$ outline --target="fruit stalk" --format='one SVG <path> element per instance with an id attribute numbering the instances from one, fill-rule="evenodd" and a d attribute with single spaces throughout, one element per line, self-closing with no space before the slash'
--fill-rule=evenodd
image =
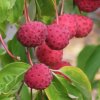
<path id="1" fill-rule="evenodd" d="M 26 54 L 29 62 L 32 67 L 33 65 L 33 63 L 30 55 L 30 51 L 29 48 L 26 48 Z"/>
<path id="2" fill-rule="evenodd" d="M 53 4 L 54 2 L 54 6 L 56 14 L 57 24 L 59 24 L 58 15 L 57 5 L 56 0 L 54 0 Z"/>
<path id="3" fill-rule="evenodd" d="M 20 57 L 17 56 L 16 58 L 8 49 L 0 33 L 0 40 L 4 48 L 9 55 L 11 57 L 15 60 L 20 60 Z"/>
<path id="4" fill-rule="evenodd" d="M 52 70 L 51 68 L 52 72 L 55 72 L 53 73 L 57 74 L 61 76 L 67 80 L 67 81 L 72 82 L 70 78 L 66 75 L 62 73 L 63 72 L 56 70 Z"/>
<path id="5" fill-rule="evenodd" d="M 30 22 L 30 18 L 28 13 L 28 9 L 26 0 L 24 0 L 24 14 L 26 22 Z"/>
<path id="6" fill-rule="evenodd" d="M 60 15 L 62 15 L 64 10 L 64 0 L 62 0 L 61 5 L 61 10 Z"/>
<path id="7" fill-rule="evenodd" d="M 30 88 L 31 96 L 31 100 L 33 100 L 33 95 L 32 88 Z"/>

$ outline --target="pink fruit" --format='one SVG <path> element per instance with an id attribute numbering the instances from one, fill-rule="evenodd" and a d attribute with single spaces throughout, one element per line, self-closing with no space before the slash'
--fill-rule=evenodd
<path id="1" fill-rule="evenodd" d="M 45 25 L 44 24 L 40 22 L 34 21 L 35 22 L 30 22 L 25 24 L 20 27 L 17 33 L 17 38 L 20 42 L 21 44 L 27 47 L 35 47 L 41 44 L 45 41 L 47 33 L 47 29 Z"/>
<path id="2" fill-rule="evenodd" d="M 88 12 L 92 12 L 96 10 L 96 9 L 100 7 L 100 1 L 98 0 L 74 0 L 76 5 L 77 5 L 80 10 L 81 11 Z"/>
<path id="3" fill-rule="evenodd" d="M 69 35 L 69 39 L 73 38 L 75 36 L 76 32 L 76 25 L 74 16 L 71 14 L 62 14 L 64 15 L 60 15 L 58 18 L 59 22 L 59 24 L 64 26 L 69 30 L 68 35 Z M 58 22 L 56 21 L 55 19 L 54 23 Z"/>
<path id="4" fill-rule="evenodd" d="M 93 21 L 89 18 L 85 16 L 77 15 L 75 15 L 77 26 L 76 35 L 74 36 L 79 37 L 84 37 L 88 35 L 91 31 L 93 27 Z"/>
<path id="5" fill-rule="evenodd" d="M 57 70 L 65 66 L 71 66 L 71 64 L 70 63 L 65 61 L 61 61 L 61 62 L 55 64 L 55 65 L 49 67 L 52 69 Z"/>
<path id="6" fill-rule="evenodd" d="M 53 78 L 52 74 L 48 67 L 46 65 L 42 64 L 35 64 L 25 73 L 24 80 L 25 82 L 28 86 L 29 87 L 33 89 L 33 88 L 39 90 L 45 89 L 45 88 L 49 86 Z"/>
<path id="7" fill-rule="evenodd" d="M 36 50 L 36 55 L 38 59 L 40 62 L 45 64 L 49 66 L 54 65 L 56 63 L 57 63 L 62 60 L 63 52 L 62 50 L 53 50 L 46 45 L 47 44 L 43 44 L 39 46 L 38 46 Z"/>
<path id="8" fill-rule="evenodd" d="M 46 44 L 52 49 L 56 50 L 60 50 L 64 48 L 68 45 L 69 41 L 68 36 L 68 29 L 66 27 L 59 25 L 55 24 L 51 24 L 53 25 L 50 25 L 47 27 L 48 33 L 46 40 Z"/>

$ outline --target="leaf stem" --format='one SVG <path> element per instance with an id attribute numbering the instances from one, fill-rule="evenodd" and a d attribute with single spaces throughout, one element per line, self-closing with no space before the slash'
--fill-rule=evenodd
<path id="1" fill-rule="evenodd" d="M 8 49 L 0 33 L 0 40 L 4 48 L 9 55 L 11 57 L 15 60 L 20 60 L 20 57 L 17 56 L 17 57 L 12 54 Z"/>
<path id="2" fill-rule="evenodd" d="M 33 100 L 33 95 L 32 88 L 30 88 L 31 96 L 31 100 Z"/>
<path id="3" fill-rule="evenodd" d="M 29 48 L 26 48 L 26 54 L 29 62 L 32 67 L 33 65 L 33 63 L 30 55 L 30 51 Z"/>
<path id="4" fill-rule="evenodd" d="M 28 1 L 24 0 L 24 14 L 26 22 L 26 23 L 29 22 L 30 22 L 30 18 L 28 12 L 27 2 Z"/>
<path id="5" fill-rule="evenodd" d="M 70 78 L 66 75 L 60 71 L 56 70 L 52 70 L 52 69 L 50 70 L 54 72 L 54 73 L 59 75 L 65 78 L 67 81 L 72 82 Z"/>

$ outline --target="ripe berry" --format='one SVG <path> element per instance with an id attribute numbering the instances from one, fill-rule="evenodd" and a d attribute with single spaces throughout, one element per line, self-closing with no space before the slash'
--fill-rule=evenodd
<path id="1" fill-rule="evenodd" d="M 98 0 L 74 0 L 75 4 L 77 5 L 80 10 L 81 11 L 88 12 L 92 12 L 96 10 L 96 9 L 100 7 L 100 1 Z"/>
<path id="2" fill-rule="evenodd" d="M 33 89 L 33 88 L 39 90 L 45 89 L 45 88 L 49 86 L 53 78 L 52 73 L 46 65 L 42 64 L 35 64 L 25 73 L 24 80 L 25 82 L 28 86 L 29 87 Z"/>
<path id="3" fill-rule="evenodd" d="M 65 61 L 60 61 L 60 62 L 55 64 L 55 65 L 49 67 L 52 69 L 57 70 L 65 66 L 71 66 L 71 64 L 69 62 Z"/>
<path id="4" fill-rule="evenodd" d="M 91 31 L 93 27 L 93 21 L 89 18 L 85 16 L 77 15 L 75 15 L 77 26 L 76 35 L 74 36 L 79 37 L 84 37 L 88 35 Z"/>
<path id="5" fill-rule="evenodd" d="M 25 24 L 20 27 L 17 33 L 17 38 L 23 46 L 30 47 L 35 47 L 41 44 L 45 41 L 47 33 L 47 29 L 45 25 L 44 24 L 40 22 L 34 21 L 35 22 L 30 22 Z"/>
<path id="6" fill-rule="evenodd" d="M 59 24 L 64 26 L 69 30 L 68 35 L 69 35 L 69 39 L 73 38 L 75 36 L 76 32 L 76 25 L 74 16 L 71 14 L 62 14 L 64 15 L 60 15 L 58 18 L 59 22 Z M 58 22 L 56 21 L 55 19 L 54 23 Z"/>
<path id="7" fill-rule="evenodd" d="M 59 25 L 55 24 L 51 24 L 53 25 L 50 25 L 47 27 L 48 33 L 46 40 L 46 44 L 52 49 L 56 50 L 60 50 L 64 48 L 68 45 L 69 41 L 68 36 L 68 29 L 66 27 Z"/>
<path id="8" fill-rule="evenodd" d="M 43 44 L 39 46 L 38 46 L 36 50 L 36 55 L 38 59 L 40 62 L 45 64 L 49 66 L 54 65 L 56 63 L 57 63 L 62 60 L 63 52 L 62 50 L 53 50 L 46 45 L 47 44 Z"/>

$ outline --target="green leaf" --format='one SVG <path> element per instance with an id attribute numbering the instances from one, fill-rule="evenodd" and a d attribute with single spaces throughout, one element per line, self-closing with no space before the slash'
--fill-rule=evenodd
<path id="1" fill-rule="evenodd" d="M 24 4 L 24 0 L 16 0 L 15 4 L 12 9 L 9 10 L 9 14 L 8 19 L 9 22 L 14 23 L 19 20 L 19 19 L 23 14 Z"/>
<path id="2" fill-rule="evenodd" d="M 4 39 L 6 37 L 6 33 L 5 35 L 6 31 L 7 22 L 2 22 L 4 23 L 0 23 L 0 33 Z"/>
<path id="3" fill-rule="evenodd" d="M 29 90 L 27 86 L 25 84 L 22 89 L 20 94 L 21 100 L 30 100 L 31 99 Z"/>
<path id="4" fill-rule="evenodd" d="M 1 68 L 6 67 L 4 66 L 10 63 L 15 61 L 6 53 L 0 56 L 0 67 L 3 67 Z"/>
<path id="5" fill-rule="evenodd" d="M 82 93 L 72 84 L 68 82 L 68 81 L 61 77 L 58 78 L 59 80 L 67 90 L 69 95 L 70 96 L 77 99 L 78 100 L 84 100 Z"/>
<path id="6" fill-rule="evenodd" d="M 7 65 L 1 70 L 0 71 L 0 95 L 2 93 L 6 94 L 10 92 L 18 83 L 22 81 L 23 76 L 24 72 L 28 69 L 29 65 L 25 63 L 21 62 L 14 62 L 16 63 L 11 63 Z"/>
<path id="7" fill-rule="evenodd" d="M 91 56 L 91 55 L 94 51 L 96 48 L 96 46 L 92 45 L 88 45 L 86 46 L 85 46 L 79 54 L 77 58 L 77 66 L 81 68 L 82 69 L 84 69 L 85 66 L 88 61 L 88 60 Z"/>
<path id="8" fill-rule="evenodd" d="M 72 80 L 72 84 L 81 92 L 79 93 L 82 93 L 84 99 L 82 100 L 91 100 L 91 86 L 88 79 L 84 73 L 78 68 L 74 67 L 63 67 L 62 69 L 61 67 L 61 72 L 62 72 L 66 75 Z"/>
<path id="9" fill-rule="evenodd" d="M 9 11 L 14 5 L 16 0 L 0 0 L 0 23 L 4 22 L 7 18 L 9 13 Z"/>
<path id="10" fill-rule="evenodd" d="M 96 46 L 94 46 L 88 45 L 90 46 L 86 46 L 80 53 L 78 57 L 77 64 L 78 62 L 78 67 L 80 67 L 86 74 L 91 82 L 93 82 L 93 80 L 95 76 L 95 75 L 100 67 L 100 60 L 99 62 L 100 56 L 100 45 Z"/>
<path id="11" fill-rule="evenodd" d="M 97 72 L 100 67 L 100 59 L 99 61 L 100 57 L 100 45 L 98 46 L 97 46 L 95 50 L 91 55 L 87 62 L 86 63 L 85 68 L 84 66 L 84 71 L 90 80 L 92 82 Z"/>
<path id="12" fill-rule="evenodd" d="M 27 59 L 25 48 L 26 47 L 22 46 L 16 38 L 16 35 L 13 39 L 8 42 L 8 47 L 11 52 L 15 55 L 20 57 L 22 62 L 28 62 Z"/>
<path id="13" fill-rule="evenodd" d="M 36 11 L 36 5 L 35 0 L 31 0 L 31 1 L 28 8 L 30 18 L 32 19 L 30 20 L 34 20 L 35 19 Z"/>
<path id="14" fill-rule="evenodd" d="M 56 76 L 54 76 L 52 84 L 47 88 L 46 87 L 45 92 L 49 100 L 72 100 L 69 96 L 68 98 L 68 94 L 66 88 L 64 88 L 64 87 L 60 81 L 58 80 Z"/>
<path id="15" fill-rule="evenodd" d="M 5 54 L 6 51 L 4 49 L 0 48 L 0 56 L 4 54 Z"/>
<path id="16" fill-rule="evenodd" d="M 55 15 L 55 11 L 54 7 L 53 0 L 36 0 L 36 2 L 38 13 L 40 17 L 45 16 L 54 16 Z"/>

